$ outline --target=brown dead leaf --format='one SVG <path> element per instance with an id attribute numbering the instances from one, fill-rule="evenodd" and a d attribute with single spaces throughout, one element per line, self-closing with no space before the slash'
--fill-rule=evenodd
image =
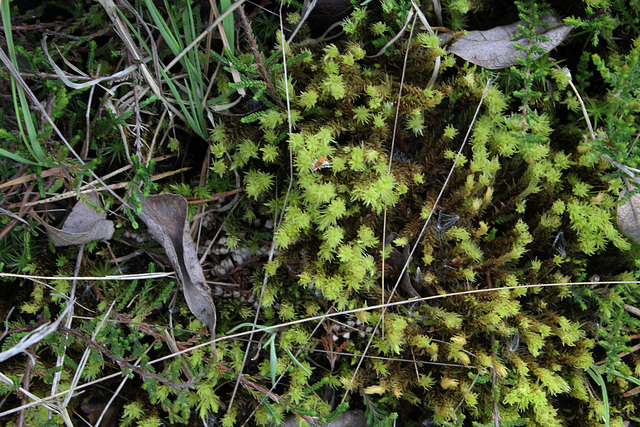
<path id="1" fill-rule="evenodd" d="M 208 327 L 211 333 L 215 334 L 216 314 L 215 306 L 201 266 L 198 260 L 195 245 L 189 232 L 187 216 L 187 202 L 185 198 L 179 195 L 171 194 L 161 194 L 142 198 L 142 212 L 139 216 L 146 224 L 153 237 L 163 246 L 179 280 L 182 284 L 185 299 L 191 312 Z"/>
<path id="2" fill-rule="evenodd" d="M 106 220 L 106 213 L 100 213 L 90 205 L 81 200 L 73 207 L 71 212 L 65 221 L 61 230 L 53 227 L 46 223 L 33 211 L 31 213 L 47 230 L 51 240 L 54 246 L 63 246 L 78 245 L 90 242 L 96 240 L 108 240 L 112 237 L 114 230 L 114 226 L 112 221 Z M 90 203 L 100 207 L 102 206 L 99 196 L 94 192 L 86 194 Z"/>
<path id="3" fill-rule="evenodd" d="M 524 44 L 523 39 L 511 41 L 518 31 L 518 25 L 525 25 L 524 21 L 518 21 L 509 25 L 496 27 L 483 31 L 471 31 L 461 37 L 448 48 L 448 52 L 455 54 L 472 63 L 488 69 L 501 69 L 517 64 L 516 59 L 526 57 L 526 52 L 515 49 L 515 44 Z M 550 14 L 542 18 L 542 22 L 552 24 L 546 28 L 536 27 L 536 33 L 549 38 L 549 41 L 538 42 L 538 46 L 548 52 L 555 48 L 562 42 L 572 29 L 572 27 L 565 25 Z"/>
<path id="4" fill-rule="evenodd" d="M 640 244 L 640 194 L 634 194 L 624 203 L 618 206 L 617 211 L 617 223 L 622 234 L 639 244 Z M 620 198 L 622 198 L 626 194 L 627 190 L 621 191 Z M 631 185 L 627 184 L 627 189 L 630 190 L 633 188 Z"/>

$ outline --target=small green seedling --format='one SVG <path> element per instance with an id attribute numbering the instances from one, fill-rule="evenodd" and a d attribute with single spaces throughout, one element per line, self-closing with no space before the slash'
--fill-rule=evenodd
<path id="1" fill-rule="evenodd" d="M 270 374 L 273 388 L 276 384 L 277 359 L 275 343 L 275 339 L 277 334 L 277 330 L 276 328 L 258 325 L 251 323 L 243 323 L 236 326 L 227 332 L 227 334 L 231 334 L 241 328 L 246 327 L 252 327 L 262 331 L 268 334 L 271 334 L 264 347 L 269 346 L 270 356 Z M 289 349 L 285 349 L 285 350 L 293 362 L 308 374 L 311 375 L 307 368 L 302 365 L 294 356 Z"/>

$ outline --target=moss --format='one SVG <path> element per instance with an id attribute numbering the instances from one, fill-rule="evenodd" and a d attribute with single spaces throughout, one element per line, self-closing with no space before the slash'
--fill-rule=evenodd
<path id="1" fill-rule="evenodd" d="M 626 176 L 610 167 L 601 155 L 637 167 L 638 60 L 637 21 L 621 24 L 626 33 L 615 32 L 607 12 L 586 20 L 571 18 L 592 41 L 606 34 L 599 47 L 580 39 L 566 43 L 585 43 L 586 56 L 566 59 L 568 68 L 530 56 L 511 69 L 492 74 L 447 54 L 438 36 L 421 30 L 387 45 L 406 23 L 410 2 L 387 0 L 356 6 L 343 26 L 346 36 L 327 43 L 299 38 L 285 48 L 287 76 L 283 73 L 280 54 L 257 56 L 268 68 L 265 74 L 255 74 L 253 55 L 229 53 L 244 76 L 238 85 L 222 75 L 210 88 L 219 97 L 244 83 L 259 109 L 242 117 L 221 114 L 208 132 L 212 172 L 233 182 L 239 177 L 243 195 L 225 218 L 226 249 L 244 247 L 250 240 L 265 253 L 273 236 L 273 258 L 240 285 L 237 293 L 261 295 L 259 324 L 299 323 L 253 337 L 277 344 L 272 354 L 253 342 L 245 365 L 244 341 L 219 340 L 215 364 L 206 348 L 198 348 L 151 368 L 148 354 L 162 353 L 156 331 L 138 329 L 153 319 L 172 325 L 179 346 L 206 340 L 196 334 L 202 324 L 185 319 L 186 310 L 168 305 L 173 282 L 100 285 L 100 301 L 91 308 L 106 310 L 113 301 L 128 329 L 110 321 L 96 339 L 122 360 L 141 359 L 146 370 L 179 381 L 187 372 L 196 374 L 197 388 L 181 390 L 145 376 L 143 394 L 124 406 L 121 424 L 187 423 L 190 411 L 202 418 L 222 410 L 223 393 L 233 391 L 234 372 L 244 371 L 236 399 L 221 423 L 232 426 L 257 408 L 256 423 L 263 424 L 283 419 L 287 412 L 323 417 L 335 410 L 323 397 L 350 391 L 347 402 L 366 409 L 370 424 L 390 422 L 397 407 L 402 422 L 431 420 L 444 425 L 489 424 L 499 416 L 506 425 L 597 425 L 608 411 L 614 425 L 639 418 L 633 400 L 624 397 L 640 374 L 638 356 L 632 352 L 622 359 L 640 322 L 623 309 L 640 298 L 637 286 L 608 282 L 637 279 L 638 246 L 618 232 L 614 219 Z M 59 249 L 49 261 L 34 263 L 36 253 L 54 253 L 32 235 L 18 228 L 0 244 L 2 268 L 38 273 L 49 268 L 69 276 L 73 257 Z M 443 1 L 445 24 L 454 30 L 466 29 L 494 7 L 490 1 Z M 39 312 L 47 319 L 59 301 L 41 285 L 23 285 L 20 315 L 35 322 Z M 222 332 L 255 316 L 256 308 L 252 302 L 216 300 Z M 87 343 L 54 332 L 37 352 L 42 361 L 68 341 L 74 352 L 83 351 Z M 598 361 L 608 381 L 609 408 L 604 407 L 585 372 Z M 569 82 L 579 86 L 598 133 L 583 139 L 582 110 Z M 523 1 L 510 12 L 525 17 L 522 34 L 538 21 L 543 7 Z M 40 360 L 35 370 L 33 387 L 40 396 L 50 392 L 50 373 Z M 187 183 L 166 187 L 187 197 L 210 198 L 213 186 L 194 187 Z M 10 319 L 3 349 L 17 343 L 29 322 Z M 111 258 L 99 246 L 87 244 L 85 262 L 104 273 L 93 258 Z M 85 378 L 99 375 L 102 351 L 93 351 Z M 402 305 L 347 314 L 336 311 L 374 307 L 388 300 Z M 260 404 L 273 374 L 284 374 L 266 402 Z M 637 7 L 621 9 L 620 2 L 610 2 L 615 12 L 637 18 Z M 6 367 L 7 375 L 22 376 L 25 367 L 13 362 Z M 150 170 L 137 167 L 136 180 L 149 183 Z M 66 91 L 55 93 L 62 106 L 74 107 Z M 57 281 L 56 292 L 69 293 L 69 281 Z M 569 5 L 581 15 L 591 14 L 580 2 Z M 82 326 L 84 335 L 93 336 L 96 321 Z M 333 316 L 314 323 L 306 319 L 327 313 Z M 67 384 L 72 369 L 62 368 L 62 382 Z M 472 118 L 483 95 L 483 105 L 472 127 Z M 301 18 L 295 11 L 286 18 L 293 24 Z M 168 148 L 180 148 L 176 137 Z M 564 285 L 580 281 L 589 286 Z"/>
<path id="2" fill-rule="evenodd" d="M 411 50 L 400 109 L 402 149 L 410 160 L 405 164 L 387 151 L 400 74 L 373 67 L 356 43 L 337 43 L 312 53 L 317 69 L 309 61 L 292 67 L 294 102 L 301 113 L 296 130 L 288 138 L 288 146 L 278 145 L 277 153 L 292 152 L 294 169 L 289 177 L 283 157 L 277 179 L 291 179 L 292 191 L 275 242 L 281 252 L 269 274 L 283 278 L 285 261 L 296 261 L 295 284 L 309 291 L 302 299 L 317 295 L 339 310 L 377 303 L 379 296 L 381 215 L 387 209 L 387 230 L 398 232 L 397 246 L 416 241 L 421 223 L 416 213 L 426 217 L 447 171 L 435 159 L 456 158 L 462 130 L 470 124 L 464 112 L 473 110 L 479 100 L 487 76 L 465 68 L 454 77 L 425 89 L 423 76 L 433 70 L 434 53 L 430 37 L 420 37 Z M 582 154 L 560 149 L 553 138 L 558 121 L 542 109 L 529 109 L 524 139 L 518 114 L 509 112 L 510 100 L 496 83 L 489 87 L 484 108 L 472 130 L 469 147 L 463 153 L 451 178 L 450 193 L 440 201 L 439 210 L 457 215 L 458 220 L 441 233 L 435 226 L 427 227 L 409 268 L 428 272 L 414 286 L 423 295 L 499 286 L 518 287 L 557 279 L 576 280 L 583 276 L 589 258 L 612 246 L 624 252 L 631 247 L 614 227 L 615 197 L 620 188 L 614 180 L 604 186 Z M 427 360 L 452 363 L 460 367 L 420 368 L 412 380 L 406 365 L 388 361 L 365 361 L 354 383 L 368 393 L 426 401 L 436 420 L 451 419 L 456 402 L 463 401 L 463 411 L 474 419 L 488 421 L 488 411 L 478 410 L 499 392 L 504 419 L 530 419 L 538 425 L 560 425 L 558 397 L 570 394 L 586 401 L 580 370 L 593 365 L 594 342 L 575 292 L 541 288 L 525 288 L 466 297 L 449 297 L 385 315 L 383 336 L 373 338 L 373 352 L 387 356 L 410 352 Z M 471 386 L 465 366 L 477 365 L 500 372 L 493 388 Z M 303 305 L 282 301 L 280 310 L 287 319 L 308 316 Z M 252 141 L 261 141 L 267 126 L 260 129 L 236 129 L 228 123 L 229 134 L 252 135 Z M 228 146 L 239 156 L 256 156 L 241 143 Z M 271 120 L 268 131 L 285 133 L 285 123 Z M 566 79 L 558 74 L 556 91 L 566 90 Z M 353 372 L 342 363 L 343 387 Z M 325 156 L 332 167 L 318 169 L 314 165 Z M 356 340 L 348 345 L 361 350 L 367 341 Z M 283 296 L 267 292 L 269 305 Z M 291 388 L 291 397 L 300 400 L 300 390 Z M 376 34 L 384 32 L 379 24 L 372 23 Z M 449 120 L 437 122 L 434 118 L 446 116 Z M 269 111 L 265 116 L 285 117 Z M 554 239 L 562 231 L 564 240 Z"/>

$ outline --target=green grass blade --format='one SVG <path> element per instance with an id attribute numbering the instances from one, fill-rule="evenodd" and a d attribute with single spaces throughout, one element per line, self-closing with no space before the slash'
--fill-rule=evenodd
<path id="1" fill-rule="evenodd" d="M 166 9 L 171 27 L 172 34 L 176 35 L 180 34 L 180 28 L 177 21 L 176 20 L 176 15 L 174 15 L 168 1 L 164 0 L 165 8 Z M 181 40 L 178 40 L 178 43 L 181 49 L 184 47 L 184 46 Z M 175 52 L 174 50 L 174 54 L 178 54 Z M 187 4 L 189 3 L 188 1 Z"/>
<path id="2" fill-rule="evenodd" d="M 184 24 L 185 43 L 188 45 L 195 39 L 196 35 L 195 21 L 194 21 L 191 7 L 189 3 L 186 8 L 183 12 L 183 16 L 182 19 Z M 190 50 L 191 55 L 195 50 Z M 188 23 L 188 25 L 185 24 Z"/>
<path id="3" fill-rule="evenodd" d="M 242 328 L 247 327 L 252 327 L 259 330 L 264 332 L 273 334 L 276 331 L 271 327 L 265 326 L 252 323 L 242 323 L 238 325 L 237 325 L 228 331 L 227 331 L 226 335 L 232 334 L 234 332 Z"/>
<path id="4" fill-rule="evenodd" d="M 169 87 L 173 95 L 176 99 L 178 101 L 179 107 L 183 114 L 187 122 L 194 132 L 195 132 L 200 136 L 206 139 L 205 134 L 200 122 L 198 122 L 197 116 L 194 116 L 187 108 L 185 104 L 180 95 L 180 92 L 176 86 L 171 80 L 169 76 L 161 69 L 161 73 L 163 78 Z"/>
<path id="5" fill-rule="evenodd" d="M 591 366 L 587 371 L 593 380 L 600 386 L 602 394 L 603 405 L 604 411 L 604 419 L 605 427 L 610 427 L 610 411 L 607 391 L 606 384 L 601 372 L 595 366 Z"/>
<path id="6" fill-rule="evenodd" d="M 187 56 L 190 67 L 189 75 L 191 80 L 197 83 L 198 90 L 203 92 L 206 86 L 204 83 L 202 70 L 200 61 L 200 57 L 196 48 L 188 49 Z M 183 21 L 189 24 L 184 26 L 185 44 L 190 45 L 197 36 L 196 27 L 192 9 L 189 5 L 183 15 Z M 200 95 L 196 98 L 201 99 L 203 95 Z"/>
<path id="7" fill-rule="evenodd" d="M 201 100 L 204 94 L 201 93 L 202 86 L 198 86 L 196 82 L 190 79 L 191 90 L 188 91 L 189 101 L 192 110 L 200 125 L 200 128 L 204 130 L 207 126 L 204 114 L 204 110 L 202 105 Z"/>
<path id="8" fill-rule="evenodd" d="M 38 165 L 38 163 L 34 162 L 23 157 L 17 154 L 11 152 L 4 149 L 0 148 L 0 156 L 3 156 L 11 159 L 15 161 L 15 162 L 28 164 L 33 165 Z"/>
<path id="9" fill-rule="evenodd" d="M 121 10 L 116 8 L 116 11 L 119 15 L 122 20 L 127 26 L 134 35 L 140 44 L 140 45 L 145 51 L 148 56 L 152 56 L 152 52 L 145 40 L 140 34 L 136 28 L 129 20 L 126 16 Z"/>
<path id="10" fill-rule="evenodd" d="M 171 30 L 167 25 L 164 19 L 161 17 L 159 12 L 151 0 L 145 0 L 145 3 L 154 22 L 168 46 L 174 55 L 177 55 L 182 49 L 182 45 L 179 39 L 176 38 Z"/>
<path id="11" fill-rule="evenodd" d="M 38 135 L 33 122 L 26 97 L 22 88 L 16 85 L 12 75 L 11 82 L 12 93 L 18 126 L 24 143 L 30 153 L 39 164 L 48 165 L 51 163 L 47 158 L 42 148 L 38 139 Z M 18 69 L 17 62 L 11 29 L 10 9 L 9 0 L 0 2 L 0 12 L 2 18 L 8 54 L 10 60 L 15 68 Z M 22 124 L 23 119 L 26 127 L 26 132 L 23 131 Z"/>
<path id="12" fill-rule="evenodd" d="M 234 32 L 234 21 L 232 13 L 223 19 L 223 27 L 226 38 L 229 44 L 229 48 L 231 52 L 234 52 L 235 35 Z M 231 0 L 220 0 L 221 13 L 227 10 L 231 5 Z"/>
<path id="13" fill-rule="evenodd" d="M 204 112 L 200 101 L 205 87 L 200 66 L 197 50 L 191 49 L 180 58 L 180 62 L 188 73 L 189 80 L 184 87 L 178 88 L 165 72 L 161 70 L 162 77 L 169 87 L 181 110 L 189 126 L 199 135 L 204 137 L 206 122 Z M 184 41 L 179 37 L 181 25 L 187 43 L 196 38 L 195 25 L 190 5 L 183 12 L 178 22 L 169 5 L 165 0 L 165 6 L 169 16 L 170 26 L 164 20 L 151 0 L 144 0 L 152 19 L 174 55 L 180 54 L 184 49 Z"/>
<path id="14" fill-rule="evenodd" d="M 624 379 L 637 385 L 640 385 L 640 379 L 627 375 L 624 374 L 616 370 L 614 370 L 614 374 Z"/>
<path id="15" fill-rule="evenodd" d="M 271 341 L 270 346 L 270 369 L 272 384 L 275 388 L 276 383 L 277 365 L 277 359 L 275 345 L 275 339 L 274 341 L 275 334 L 274 334 Z"/>
<path id="16" fill-rule="evenodd" d="M 312 373 L 304 366 L 298 361 L 288 348 L 285 348 L 285 350 L 293 362 L 299 367 L 306 373 L 307 373 L 310 377 Z"/>
<path id="17" fill-rule="evenodd" d="M 15 88 L 14 92 L 14 98 L 17 91 L 21 108 L 19 110 L 16 105 L 16 111 L 19 123 L 21 118 L 24 120 L 27 132 L 26 135 L 21 132 L 24 140 L 27 147 L 38 163 L 45 165 L 51 164 L 48 159 L 47 159 L 38 139 L 38 134 L 35 128 L 31 115 L 30 109 L 23 89 L 12 82 L 12 88 Z"/>

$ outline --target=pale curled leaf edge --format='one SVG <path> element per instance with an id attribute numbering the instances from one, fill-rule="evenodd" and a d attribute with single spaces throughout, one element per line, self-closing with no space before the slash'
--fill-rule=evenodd
<path id="1" fill-rule="evenodd" d="M 493 70 L 503 69 L 517 64 L 516 58 L 525 58 L 526 52 L 515 49 L 515 45 L 522 40 L 511 40 L 511 36 L 515 35 L 514 29 L 519 25 L 523 25 L 524 21 L 517 21 L 507 25 L 494 27 L 484 31 L 469 31 L 466 35 L 459 38 L 447 48 L 447 52 L 455 55 L 478 66 Z M 548 53 L 562 43 L 573 28 L 557 20 L 553 15 L 549 14 L 543 18 L 542 22 L 550 23 L 550 27 L 537 28 L 536 33 L 543 35 L 552 34 L 549 41 L 539 42 L 538 46 Z M 496 34 L 501 34 L 500 38 L 495 38 Z M 542 55 L 535 55 L 535 59 Z"/>
<path id="2" fill-rule="evenodd" d="M 640 244 L 640 194 L 634 194 L 625 201 L 625 202 L 617 207 L 616 218 L 618 227 L 623 235 L 637 243 Z M 623 190 L 620 194 L 620 199 L 623 199 L 628 190 Z"/>

